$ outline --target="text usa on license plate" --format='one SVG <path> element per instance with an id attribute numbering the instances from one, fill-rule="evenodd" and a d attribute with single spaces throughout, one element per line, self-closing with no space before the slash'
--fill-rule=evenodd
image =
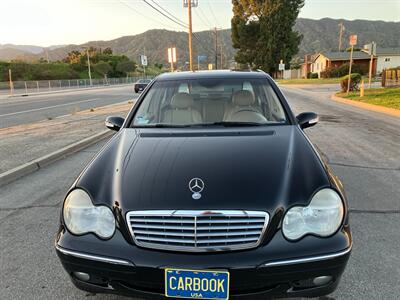
<path id="1" fill-rule="evenodd" d="M 229 299 L 229 272 L 223 271 L 207 271 L 195 270 L 173 269 L 165 269 L 165 293 L 166 297 L 183 298 L 219 299 Z"/>

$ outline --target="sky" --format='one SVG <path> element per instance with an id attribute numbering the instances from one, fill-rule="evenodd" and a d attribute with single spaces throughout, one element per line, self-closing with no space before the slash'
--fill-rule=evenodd
<path id="1" fill-rule="evenodd" d="M 0 44 L 12 43 L 17 44 L 45 46 L 67 44 L 78 44 L 95 40 L 109 40 L 126 35 L 134 35 L 154 28 L 181 31 L 186 29 L 169 20 L 155 11 L 142 0 L 0 0 L 0 8 L 2 12 L 0 20 Z M 317 19 L 326 17 L 352 20 L 359 19 L 393 21 L 400 22 L 400 0 L 306 0 L 299 17 Z M 229 28 L 232 15 L 231 0 L 198 0 L 199 6 L 193 9 L 193 25 L 194 31 L 206 30 L 212 27 Z M 147 0 L 151 5 L 155 2 L 164 8 L 180 20 L 187 22 L 187 10 L 183 8 L 182 0 Z"/>

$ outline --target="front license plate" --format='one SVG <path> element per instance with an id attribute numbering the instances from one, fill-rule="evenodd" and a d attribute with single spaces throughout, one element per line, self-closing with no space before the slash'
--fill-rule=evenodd
<path id="1" fill-rule="evenodd" d="M 206 271 L 194 270 L 172 269 L 165 269 L 165 293 L 166 297 L 183 298 L 219 299 L 229 299 L 229 272 L 219 271 Z"/>

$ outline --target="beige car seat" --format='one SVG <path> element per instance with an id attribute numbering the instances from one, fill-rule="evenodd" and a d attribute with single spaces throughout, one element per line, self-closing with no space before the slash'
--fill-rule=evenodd
<path id="1" fill-rule="evenodd" d="M 200 113 L 196 110 L 192 108 L 194 103 L 194 101 L 191 95 L 187 93 L 181 92 L 183 93 L 178 93 L 173 96 L 171 100 L 171 109 L 164 112 L 163 119 L 163 123 L 170 124 L 176 124 L 180 125 L 191 124 L 202 123 L 202 118 Z"/>
<path id="2" fill-rule="evenodd" d="M 232 97 L 232 105 L 226 108 L 224 117 L 224 121 L 231 122 L 247 122 L 266 123 L 267 119 L 263 116 L 258 108 L 254 107 L 255 101 L 254 95 L 249 91 L 245 90 L 241 90 L 234 93 Z"/>

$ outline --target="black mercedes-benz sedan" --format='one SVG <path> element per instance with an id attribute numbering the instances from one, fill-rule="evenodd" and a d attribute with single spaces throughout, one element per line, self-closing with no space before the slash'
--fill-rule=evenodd
<path id="1" fill-rule="evenodd" d="M 262 72 L 209 71 L 162 74 L 154 80 L 139 98 L 126 118 L 108 117 L 105 126 L 117 132 L 82 172 L 68 192 L 62 205 L 61 222 L 55 242 L 56 252 L 73 283 L 80 289 L 96 293 L 114 293 L 147 299 L 182 298 L 225 299 L 263 299 L 271 297 L 314 297 L 328 294 L 335 290 L 348 261 L 352 246 L 352 238 L 349 225 L 347 204 L 342 184 L 329 168 L 302 130 L 318 123 L 318 115 L 308 112 L 294 116 L 284 96 L 270 76 Z"/>

